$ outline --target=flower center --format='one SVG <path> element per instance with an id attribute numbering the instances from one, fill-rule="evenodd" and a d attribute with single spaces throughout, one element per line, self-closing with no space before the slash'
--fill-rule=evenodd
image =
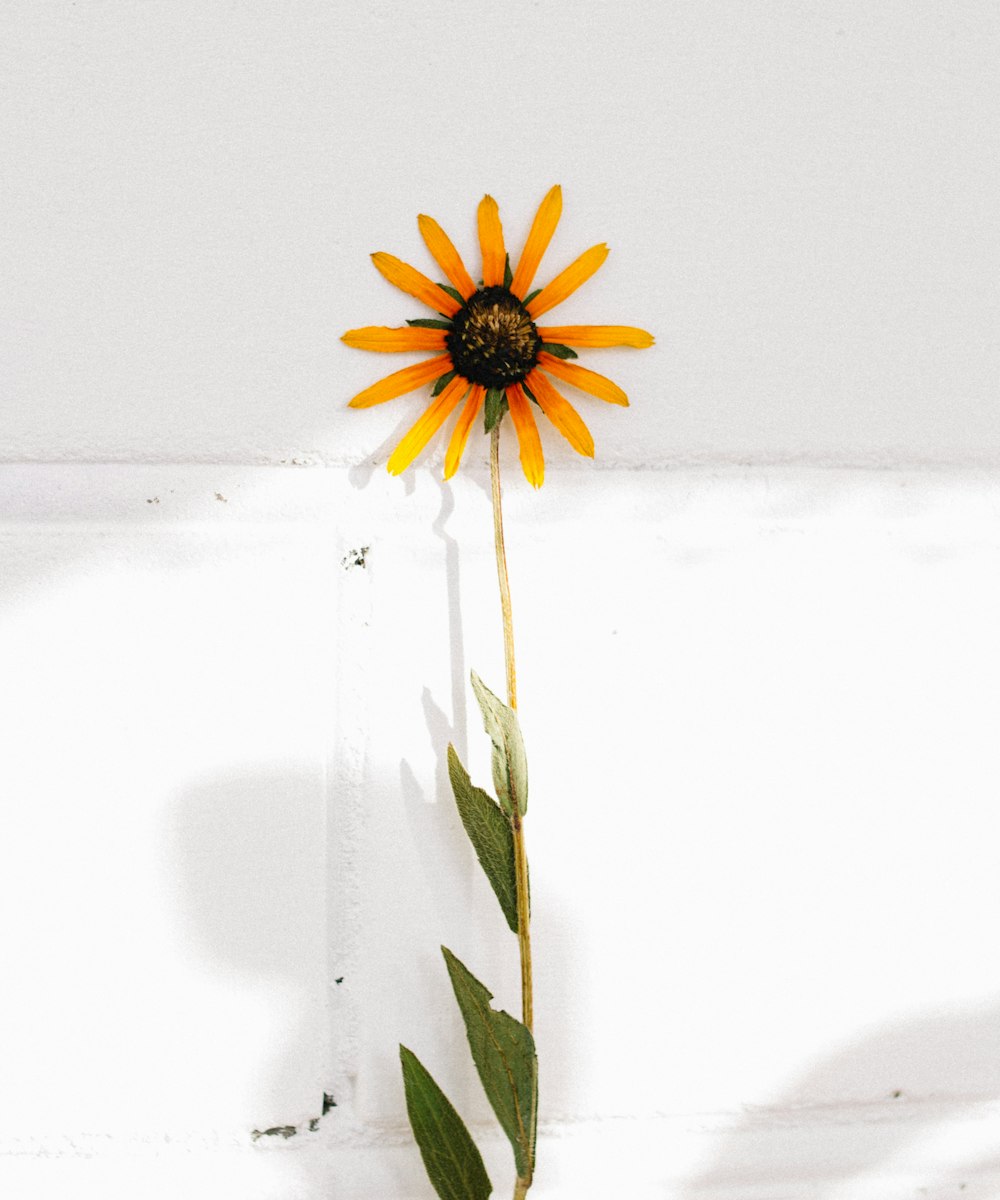
<path id="1" fill-rule="evenodd" d="M 522 382 L 535 365 L 541 340 L 534 325 L 521 302 L 505 287 L 493 286 L 476 291 L 453 318 L 452 330 L 446 338 L 446 346 L 456 371 L 471 382 L 490 388 L 501 389 L 512 384 Z"/>

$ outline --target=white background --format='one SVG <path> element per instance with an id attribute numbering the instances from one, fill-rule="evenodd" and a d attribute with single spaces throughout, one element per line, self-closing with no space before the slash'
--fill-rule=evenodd
<path id="1" fill-rule="evenodd" d="M 565 212 L 539 279 L 601 240 L 613 248 L 602 272 L 554 314 L 560 322 L 635 323 L 656 333 L 655 349 L 587 352 L 582 360 L 623 384 L 628 411 L 578 397 L 598 444 L 595 463 L 581 462 L 544 427 L 548 480 L 533 494 L 504 446 L 509 538 L 524 721 L 533 778 L 530 822 L 543 1094 L 537 1196 L 884 1200 L 997 1194 L 1000 1037 L 995 829 L 1000 513 L 997 396 L 998 11 L 989 3 L 429 4 L 6 2 L 0 13 L 0 459 L 4 955 L 2 1177 L 8 1195 L 425 1198 L 429 1189 L 406 1131 L 395 1046 L 416 1049 L 475 1128 L 500 1196 L 512 1172 L 470 1069 L 437 947 L 444 941 L 514 1010 L 517 954 L 456 822 L 442 759 L 452 739 L 484 783 L 489 761 L 466 680 L 472 667 L 500 691 L 502 662 L 482 439 L 474 435 L 461 476 L 444 486 L 438 444 L 400 481 L 385 476 L 384 459 L 425 402 L 418 394 L 361 414 L 344 408 L 351 395 L 400 363 L 344 348 L 340 331 L 423 315 L 368 262 L 382 248 L 431 271 L 415 215 L 434 214 L 477 271 L 474 206 L 491 191 L 516 250 L 547 188 L 562 183 Z"/>

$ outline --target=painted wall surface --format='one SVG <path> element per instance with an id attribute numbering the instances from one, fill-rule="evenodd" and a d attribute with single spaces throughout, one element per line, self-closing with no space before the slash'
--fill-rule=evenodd
<path id="1" fill-rule="evenodd" d="M 636 398 L 642 416 L 627 424 L 611 411 L 592 415 L 602 463 L 761 459 L 828 462 L 995 461 L 999 429 L 996 404 L 998 122 L 995 89 L 999 14 L 991 0 L 773 2 L 586 0 L 569 10 L 540 0 L 409 5 L 370 3 L 91 2 L 7 0 L 0 43 L 5 216 L 0 229 L 6 376 L 1 451 L 12 459 L 359 462 L 410 424 L 397 405 L 368 417 L 343 417 L 339 402 L 372 380 L 371 355 L 347 352 L 335 338 L 358 324 L 396 324 L 422 311 L 374 273 L 367 254 L 383 249 L 432 270 L 415 225 L 418 212 L 435 215 L 475 266 L 475 205 L 485 191 L 497 195 L 511 246 L 520 247 L 536 206 L 553 182 L 564 186 L 565 215 L 546 262 L 554 273 L 591 244 L 608 241 L 613 253 L 596 279 L 558 310 L 564 320 L 640 324 L 659 335 L 658 354 L 605 353 L 602 360 Z"/>
<path id="2" fill-rule="evenodd" d="M 995 1197 L 1000 1191 L 1000 987 L 995 962 L 1000 553 L 996 12 L 991 3 L 632 3 L 249 4 L 8 1 L 0 18 L 0 150 L 5 164 L 0 235 L 0 757 L 4 988 L 0 990 L 0 1194 L 31 1200 L 77 1196 L 274 1200 L 426 1200 L 429 1188 L 405 1126 L 396 1044 L 418 1051 L 475 1128 L 500 1196 L 511 1171 L 466 1056 L 438 945 L 448 943 L 513 1011 L 517 955 L 454 814 L 443 753 L 452 740 L 481 784 L 490 764 L 467 676 L 473 668 L 500 691 L 503 671 L 483 439 L 473 438 L 461 476 L 442 484 L 440 444 L 399 481 L 383 463 L 425 403 L 419 395 L 358 414 L 345 401 L 399 362 L 346 349 L 341 330 L 426 315 L 376 274 L 366 255 L 383 248 L 430 271 L 415 215 L 432 212 L 476 269 L 475 204 L 490 190 L 517 249 L 548 186 L 563 184 L 565 210 L 542 275 L 606 239 L 613 253 L 596 278 L 558 310 L 560 322 L 634 322 L 658 335 L 655 349 L 587 354 L 632 397 L 627 411 L 577 396 L 598 448 L 590 464 L 544 427 L 546 486 L 532 493 L 507 441 L 503 461 L 521 696 L 532 779 L 530 826 L 543 1106 L 537 1199 L 765 1200 Z"/>

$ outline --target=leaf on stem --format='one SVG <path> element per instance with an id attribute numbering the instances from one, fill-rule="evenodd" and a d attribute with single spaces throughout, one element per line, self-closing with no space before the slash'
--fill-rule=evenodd
<path id="1" fill-rule="evenodd" d="M 441 1200 L 488 1200 L 492 1189 L 482 1158 L 463 1121 L 426 1069 L 411 1051 L 400 1044 L 400 1054 L 409 1119 L 430 1180 Z"/>
<path id="2" fill-rule="evenodd" d="M 471 674 L 472 686 L 483 713 L 484 727 L 493 744 L 492 765 L 494 784 L 501 809 L 512 818 L 515 812 L 523 816 L 527 810 L 528 786 L 526 753 L 516 712 L 493 694 L 473 670 Z"/>
<path id="3" fill-rule="evenodd" d="M 456 997 L 464 1019 L 472 1055 L 484 1089 L 498 1119 L 512 1145 L 517 1173 L 520 1178 L 530 1181 L 533 1172 L 536 1140 L 538 1067 L 533 1038 L 527 1027 L 504 1011 L 496 1011 L 489 1005 L 492 995 L 446 947 L 442 948 Z"/>
<path id="4" fill-rule="evenodd" d="M 518 928 L 514 842 L 510 821 L 488 793 L 472 784 L 470 777 L 453 746 L 448 746 L 448 767 L 451 784 L 460 817 L 482 867 L 497 897 L 510 929 L 516 933 Z"/>

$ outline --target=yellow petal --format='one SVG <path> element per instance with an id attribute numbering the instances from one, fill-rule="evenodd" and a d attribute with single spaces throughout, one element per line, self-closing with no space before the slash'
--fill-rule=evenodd
<path id="1" fill-rule="evenodd" d="M 510 290 L 521 300 L 526 295 L 556 228 L 562 209 L 561 187 L 557 184 L 547 194 L 537 212 L 532 225 L 523 251 L 514 274 Z"/>
<path id="2" fill-rule="evenodd" d="M 506 257 L 502 229 L 497 202 L 487 194 L 480 203 L 478 210 L 478 229 L 482 256 L 483 282 L 486 287 L 503 285 Z"/>
<path id="3" fill-rule="evenodd" d="M 396 398 L 431 382 L 442 375 L 453 369 L 450 355 L 445 354 L 423 362 L 409 366 L 386 377 L 359 393 L 349 402 L 349 406 L 355 408 L 367 408 Z"/>
<path id="4" fill-rule="evenodd" d="M 594 442 L 589 430 L 577 412 L 540 371 L 534 369 L 527 377 L 526 382 L 542 410 L 552 423 L 566 438 L 578 453 L 590 457 L 594 456 Z"/>
<path id="5" fill-rule="evenodd" d="M 653 345 L 654 337 L 644 330 L 635 327 L 611 325 L 584 325 L 582 326 L 548 327 L 538 327 L 538 332 L 544 342 L 592 348 L 624 345 L 636 348 L 647 348 Z"/>
<path id="6" fill-rule="evenodd" d="M 450 479 L 458 469 L 471 429 L 484 400 L 486 388 L 477 384 L 472 389 L 455 427 L 446 452 L 444 479 Z"/>
<path id="7" fill-rule="evenodd" d="M 399 288 L 447 317 L 452 317 L 458 310 L 460 306 L 458 302 L 436 284 L 410 265 L 385 252 L 376 252 L 371 257 L 376 267 L 385 278 Z"/>
<path id="8" fill-rule="evenodd" d="M 477 290 L 455 246 L 434 219 L 421 213 L 418 217 L 418 226 L 428 248 L 449 281 L 466 300 Z"/>
<path id="9" fill-rule="evenodd" d="M 599 244 L 586 251 L 546 286 L 526 307 L 530 316 L 534 319 L 563 301 L 596 272 L 608 256 L 609 250 L 606 244 Z"/>
<path id="10" fill-rule="evenodd" d="M 628 406 L 628 398 L 620 387 L 602 375 L 574 363 L 563 361 L 548 353 L 542 351 L 538 356 L 538 366 L 550 374 L 596 397 L 611 403 Z"/>
<path id="11" fill-rule="evenodd" d="M 456 376 L 443 390 L 403 438 L 391 455 L 387 464 L 388 472 L 398 475 L 415 459 L 461 400 L 469 386 L 469 382 L 460 376 Z"/>
<path id="12" fill-rule="evenodd" d="M 520 460 L 525 476 L 530 484 L 537 488 L 542 485 L 544 477 L 544 460 L 541 443 L 530 403 L 519 385 L 513 384 L 506 389 L 508 406 L 518 439 L 520 451 Z"/>
<path id="13" fill-rule="evenodd" d="M 365 327 L 349 331 L 342 336 L 341 340 L 351 347 L 380 352 L 396 352 L 430 350 L 444 350 L 447 330 L 416 327 Z"/>

